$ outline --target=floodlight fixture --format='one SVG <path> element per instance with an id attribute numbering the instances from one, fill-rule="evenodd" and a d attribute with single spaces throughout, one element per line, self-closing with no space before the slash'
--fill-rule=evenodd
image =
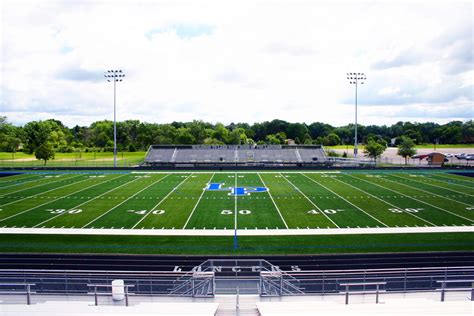
<path id="1" fill-rule="evenodd" d="M 354 141 L 354 158 L 357 159 L 358 151 L 358 145 L 357 126 L 357 121 L 358 115 L 357 117 L 358 99 L 358 85 L 360 84 L 364 84 L 367 78 L 365 74 L 366 73 L 361 73 L 359 72 L 355 73 L 350 72 L 352 73 L 347 73 L 347 78 L 349 81 L 349 83 L 355 85 L 355 120 Z"/>
<path id="2" fill-rule="evenodd" d="M 104 73 L 104 77 L 108 78 L 107 79 L 107 83 L 113 81 L 114 83 L 114 168 L 118 167 L 117 166 L 117 143 L 116 122 L 116 82 L 122 82 L 125 75 L 122 71 L 123 70 L 108 70 Z"/>

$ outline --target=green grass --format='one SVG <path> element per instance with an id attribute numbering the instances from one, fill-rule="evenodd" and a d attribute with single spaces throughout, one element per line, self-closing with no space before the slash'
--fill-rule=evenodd
<path id="1" fill-rule="evenodd" d="M 135 236 L 110 236 L 38 235 L 12 235 L 8 234 L 0 235 L 0 252 L 69 253 L 105 253 L 140 254 L 178 254 L 201 255 L 252 255 L 275 254 L 316 254 L 349 253 L 400 252 L 429 251 L 474 251 L 474 233 L 431 233 L 429 234 L 364 235 L 306 236 L 281 236 L 239 237 L 239 247 L 234 250 L 232 237 L 199 237 Z"/>
<path id="2" fill-rule="evenodd" d="M 413 174 L 409 172 L 373 172 L 305 173 L 264 172 L 260 173 L 209 172 L 205 173 L 161 173 L 153 172 L 144 174 L 104 172 L 94 173 L 29 173 L 0 179 L 0 225 L 7 227 L 64 227 L 162 229 L 283 229 L 421 226 L 454 226 L 471 225 L 474 220 L 473 206 L 474 202 L 473 179 L 444 173 Z M 229 187 L 267 187 L 268 191 L 239 196 L 231 195 Z M 221 184 L 223 190 L 211 191 L 202 191 L 210 182 Z"/>
<path id="3" fill-rule="evenodd" d="M 46 166 L 53 167 L 113 167 L 113 152 L 87 152 L 89 153 L 81 152 L 79 153 L 56 153 L 54 159 L 47 161 Z M 11 167 L 15 168 L 26 167 L 40 167 L 44 166 L 44 161 L 38 160 L 35 158 L 34 154 L 26 154 L 22 152 L 17 152 L 12 157 L 12 153 L 0 152 L 0 167 Z M 145 156 L 145 152 L 118 152 L 117 157 L 117 162 L 118 166 L 133 166 L 142 162 Z"/>
<path id="4" fill-rule="evenodd" d="M 416 146 L 417 149 L 434 149 L 435 146 L 438 149 L 447 148 L 474 148 L 474 144 L 440 144 L 436 145 L 432 144 L 421 144 Z M 338 145 L 334 146 L 324 146 L 325 149 L 337 149 L 348 150 L 352 153 L 354 146 L 352 145 Z M 363 150 L 365 148 L 364 147 L 361 143 L 359 146 L 359 150 Z"/>
<path id="5" fill-rule="evenodd" d="M 448 226 L 472 226 L 474 221 L 474 178 L 455 175 L 444 170 L 414 171 L 395 170 L 307 172 L 159 172 L 137 173 L 126 171 L 71 171 L 65 172 L 46 171 L 42 172 L 29 171 L 22 174 L 0 178 L 0 227 L 72 228 L 155 229 L 206 229 L 247 230 L 288 229 L 303 230 L 307 229 Z M 293 247 L 295 252 L 325 251 L 325 245 L 336 252 L 338 248 L 330 242 L 351 244 L 338 250 L 349 251 L 362 239 L 361 247 L 370 248 L 367 238 L 357 235 L 275 236 L 269 231 L 267 236 L 255 237 L 240 237 L 240 246 L 256 253 L 268 251 L 284 252 L 278 245 L 287 250 Z M 126 239 L 143 241 L 156 240 L 166 249 L 179 242 L 192 248 L 196 243 L 206 251 L 206 245 L 220 247 L 228 244 L 232 237 L 203 237 L 199 235 L 195 237 L 141 237 L 121 236 Z M 402 236 L 412 243 L 414 236 L 439 236 L 435 234 L 415 234 L 375 235 L 378 243 L 399 244 Z M 232 195 L 229 187 L 248 187 L 249 194 L 241 196 Z M 100 237 L 68 236 L 64 240 L 96 240 Z M 437 243 L 438 237 L 432 240 L 427 237 L 425 243 L 437 247 L 448 247 Z M 209 183 L 221 183 L 221 190 L 205 190 Z M 120 237 L 103 236 L 103 240 L 113 245 Z M 267 187 L 268 191 L 252 192 L 254 187 Z M 446 233 L 444 238 L 458 237 L 466 235 Z M 38 235 L 33 242 L 38 242 L 46 237 Z M 387 246 L 379 245 L 375 250 L 380 251 Z M 258 241 L 263 245 L 246 246 Z M 464 247 L 463 240 L 454 244 Z"/>

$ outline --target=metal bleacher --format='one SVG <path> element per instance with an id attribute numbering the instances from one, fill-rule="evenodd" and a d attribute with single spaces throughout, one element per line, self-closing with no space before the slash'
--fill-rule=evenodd
<path id="1" fill-rule="evenodd" d="M 247 165 L 270 164 L 282 164 L 287 165 L 325 163 L 327 159 L 323 147 L 319 145 L 151 145 L 148 151 L 145 160 L 145 165 L 178 164 L 232 164 Z"/>

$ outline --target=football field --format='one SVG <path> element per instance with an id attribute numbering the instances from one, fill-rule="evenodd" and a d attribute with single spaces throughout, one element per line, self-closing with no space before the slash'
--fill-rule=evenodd
<path id="1" fill-rule="evenodd" d="M 26 172 L 0 178 L 0 228 L 46 228 L 162 230 L 166 231 L 215 230 L 267 231 L 270 236 L 274 231 L 316 229 L 322 229 L 472 226 L 474 219 L 474 178 L 443 171 L 424 171 L 374 170 L 332 171 L 261 171 L 236 172 L 216 171 L 163 172 L 61 171 Z"/>

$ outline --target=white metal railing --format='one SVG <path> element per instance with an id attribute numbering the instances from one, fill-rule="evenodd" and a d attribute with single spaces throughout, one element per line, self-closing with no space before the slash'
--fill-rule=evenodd
<path id="1" fill-rule="evenodd" d="M 20 293 L 27 292 L 44 295 L 52 294 L 59 295 L 90 295 L 90 284 L 110 284 L 112 280 L 121 279 L 128 285 L 133 285 L 133 295 L 184 295 L 188 296 L 212 293 L 215 289 L 215 281 L 230 294 L 235 293 L 236 287 L 255 289 L 255 294 L 287 295 L 314 294 L 339 294 L 341 284 L 359 283 L 362 292 L 367 291 L 370 287 L 369 283 L 375 283 L 385 282 L 384 290 L 388 292 L 402 292 L 439 291 L 441 286 L 441 290 L 450 291 L 469 288 L 466 283 L 474 280 L 474 266 L 452 267 L 440 267 L 348 270 L 283 271 L 263 260 L 240 259 L 236 260 L 209 260 L 206 265 L 201 265 L 201 269 L 187 272 L 157 271 L 136 271 L 58 270 L 24 270 L 10 269 L 0 270 L 0 284 L 7 284 L 0 288 L 3 293 Z M 258 291 L 262 276 L 267 277 L 265 285 L 268 292 Z M 18 291 L 18 287 L 25 287 L 24 291 Z M 194 292 L 191 290 L 194 275 Z M 205 278 L 197 278 L 205 274 Z M 29 284 L 30 289 L 25 288 Z"/>

